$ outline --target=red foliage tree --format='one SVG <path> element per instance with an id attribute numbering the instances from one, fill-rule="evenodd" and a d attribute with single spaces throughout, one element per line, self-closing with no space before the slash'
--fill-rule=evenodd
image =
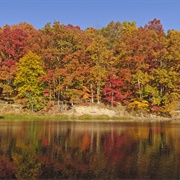
<path id="1" fill-rule="evenodd" d="M 123 100 L 124 98 L 125 97 L 121 94 L 120 89 L 124 84 L 121 79 L 121 78 L 115 76 L 114 72 L 112 70 L 108 78 L 107 79 L 106 84 L 103 90 L 104 96 L 105 94 L 105 100 L 109 102 L 110 103 L 112 104 L 110 105 L 117 105 L 119 101 Z"/>
<path id="2" fill-rule="evenodd" d="M 0 73 L 1 71 L 0 78 L 0 86 L 2 89 L 3 94 L 10 95 L 13 93 L 13 87 L 12 83 L 14 78 L 16 74 L 16 62 L 27 52 L 27 48 L 26 41 L 28 37 L 27 33 L 21 29 L 19 28 L 12 28 L 11 26 L 7 25 L 0 29 L 0 62 L 1 60 L 0 67 Z"/>

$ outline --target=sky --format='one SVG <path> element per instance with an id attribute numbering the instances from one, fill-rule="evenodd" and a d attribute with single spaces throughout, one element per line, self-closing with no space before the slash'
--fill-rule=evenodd
<path id="1" fill-rule="evenodd" d="M 32 24 L 36 29 L 40 29 L 44 27 L 49 22 L 53 24 L 54 21 L 58 21 L 62 24 L 66 25 L 71 24 L 75 26 L 79 26 L 83 30 L 89 27 L 94 27 L 99 29 L 108 25 L 112 21 L 117 22 L 130 21 L 128 22 L 136 21 L 137 27 L 143 26 L 155 18 L 161 21 L 161 22 L 166 33 L 169 29 L 180 30 L 180 0 L 0 0 L 0 28 L 7 24 L 11 25 L 15 24 L 19 24 L 21 22 L 26 22 Z"/>

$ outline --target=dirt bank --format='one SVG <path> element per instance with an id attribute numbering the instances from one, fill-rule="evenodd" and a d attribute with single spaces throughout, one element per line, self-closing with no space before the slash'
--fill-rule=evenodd
<path id="1" fill-rule="evenodd" d="M 14 115 L 27 115 L 31 116 L 36 115 L 46 115 L 50 116 L 59 115 L 68 115 L 69 117 L 74 116 L 79 117 L 84 115 L 88 115 L 92 117 L 103 116 L 109 117 L 109 119 L 116 117 L 120 118 L 123 117 L 134 119 L 136 121 L 141 120 L 139 121 L 149 120 L 153 121 L 170 120 L 178 120 L 180 119 L 180 115 L 178 114 L 171 118 L 162 117 L 151 114 L 146 115 L 140 114 L 135 114 L 137 113 L 132 114 L 128 113 L 123 106 L 114 107 L 106 106 L 102 104 L 79 105 L 76 105 L 70 108 L 66 108 L 65 106 L 62 111 L 62 107 L 57 105 L 53 106 L 49 109 L 45 109 L 41 111 L 36 113 L 29 110 L 25 109 L 20 105 L 16 104 L 0 104 L 0 115 L 9 115 L 7 114 Z"/>

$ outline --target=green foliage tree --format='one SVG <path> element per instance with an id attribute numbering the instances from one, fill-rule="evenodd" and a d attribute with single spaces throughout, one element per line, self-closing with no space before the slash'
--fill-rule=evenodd
<path id="1" fill-rule="evenodd" d="M 36 111 L 42 108 L 43 106 L 42 100 L 43 96 L 43 86 L 39 80 L 39 78 L 40 76 L 45 74 L 42 65 L 43 62 L 41 57 L 30 51 L 24 56 L 20 59 L 18 64 L 17 65 L 18 71 L 15 78 L 14 84 L 16 87 L 18 92 L 17 96 L 19 97 L 17 98 L 22 98 L 26 100 L 27 106 L 33 110 L 31 111 Z"/>

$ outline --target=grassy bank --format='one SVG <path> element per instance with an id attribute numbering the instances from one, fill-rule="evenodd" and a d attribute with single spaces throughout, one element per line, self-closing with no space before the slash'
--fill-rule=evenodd
<path id="1" fill-rule="evenodd" d="M 77 116 L 71 115 L 39 115 L 33 114 L 15 115 L 9 115 L 5 114 L 7 115 L 1 115 L 0 117 L 0 121 L 7 120 L 12 120 L 10 121 L 17 120 L 27 121 L 32 120 L 48 120 L 67 121 L 97 121 L 102 122 L 102 121 L 106 122 L 110 121 L 119 122 L 161 122 L 165 121 L 180 122 L 180 119 L 168 118 L 161 118 L 163 117 L 157 118 L 151 118 L 133 117 L 110 117 L 106 115 L 100 115 L 96 116 L 86 115 Z"/>
<path id="2" fill-rule="evenodd" d="M 16 115 L 17 114 L 13 115 L 12 114 L 10 115 L 5 114 L 7 115 L 2 115 L 0 119 L 8 120 L 6 119 L 13 120 L 17 120 L 15 119 L 22 120 L 49 120 L 53 119 L 51 120 L 57 120 L 55 119 L 60 120 L 68 120 L 69 118 L 69 116 L 65 115 L 51 115 L 53 116 L 47 115 L 36 115 L 32 114 Z"/>
<path id="3" fill-rule="evenodd" d="M 96 116 L 86 115 L 77 116 L 71 115 L 42 115 L 28 114 L 20 115 L 14 114 L 16 115 L 10 114 L 11 115 L 5 114 L 0 116 L 0 120 L 100 120 L 98 121 L 105 120 L 133 120 L 133 118 L 127 117 L 110 117 L 106 115 L 100 115 Z"/>

